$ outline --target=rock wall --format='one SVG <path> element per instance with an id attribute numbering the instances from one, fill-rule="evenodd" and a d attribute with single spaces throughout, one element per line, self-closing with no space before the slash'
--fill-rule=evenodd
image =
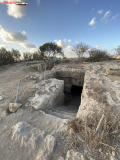
<path id="1" fill-rule="evenodd" d="M 42 81 L 36 84 L 37 92 L 36 90 L 35 97 L 29 98 L 30 104 L 32 106 L 36 109 L 38 110 L 39 109 L 43 109 L 50 108 L 56 105 L 59 105 L 64 103 L 64 81 L 55 79 L 51 79 L 43 81 Z"/>
<path id="2" fill-rule="evenodd" d="M 83 86 L 84 82 L 84 80 L 85 72 L 79 70 L 71 69 L 62 69 L 60 70 L 56 70 L 56 78 L 62 80 L 64 80 L 65 90 L 64 88 L 65 93 L 70 93 L 71 91 L 71 89 L 72 85 L 81 86 Z"/>
<path id="3" fill-rule="evenodd" d="M 119 67 L 116 69 L 111 69 L 112 64 L 104 65 L 106 66 L 102 66 L 98 65 L 94 67 L 94 72 L 93 74 L 93 69 L 90 69 L 86 71 L 85 76 L 83 89 L 81 97 L 81 105 L 80 105 L 77 113 L 77 117 L 83 117 L 87 115 L 91 115 L 94 112 L 98 112 L 102 110 L 104 108 L 111 107 L 115 114 L 117 114 L 119 113 L 120 103 L 120 90 L 119 92 L 120 84 L 120 77 L 118 73 L 119 71 Z M 113 74 L 113 70 L 114 72 Z"/>
<path id="4" fill-rule="evenodd" d="M 30 63 L 30 67 L 34 68 L 40 71 L 41 72 L 43 72 L 45 69 L 45 67 L 49 66 L 45 63 L 37 63 L 39 64 L 35 64 L 31 65 Z"/>

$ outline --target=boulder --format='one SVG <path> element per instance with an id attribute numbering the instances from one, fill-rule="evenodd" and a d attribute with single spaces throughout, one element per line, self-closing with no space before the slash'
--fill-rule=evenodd
<path id="1" fill-rule="evenodd" d="M 31 147 L 33 150 L 39 148 L 39 144 L 40 146 L 39 142 L 41 139 L 41 142 L 43 138 L 45 133 L 43 132 L 45 131 L 39 130 L 40 129 L 34 127 L 26 122 L 20 122 L 18 123 L 14 126 L 12 128 L 13 132 L 12 139 L 20 143 L 22 145 L 20 146 Z"/>

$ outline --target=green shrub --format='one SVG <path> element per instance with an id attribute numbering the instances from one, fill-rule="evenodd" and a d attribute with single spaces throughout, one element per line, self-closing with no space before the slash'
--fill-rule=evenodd
<path id="1" fill-rule="evenodd" d="M 92 61 L 97 62 L 103 61 L 112 60 L 112 57 L 106 52 L 108 51 L 104 51 L 99 49 L 91 49 L 89 52 L 90 58 L 89 56 L 88 61 Z"/>

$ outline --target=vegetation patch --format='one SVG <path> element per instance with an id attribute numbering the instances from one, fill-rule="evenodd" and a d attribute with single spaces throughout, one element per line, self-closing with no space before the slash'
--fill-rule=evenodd
<path id="1" fill-rule="evenodd" d="M 120 132 L 120 125 L 119 116 L 113 114 L 111 110 L 111 107 L 107 108 L 103 108 L 100 112 L 95 112 L 90 116 L 83 119 L 79 118 L 76 118 L 68 122 L 68 125 L 69 129 L 73 129 L 74 134 L 73 135 L 73 146 L 77 149 L 79 150 L 80 145 L 79 145 L 81 141 L 86 143 L 91 149 L 98 149 L 102 148 L 105 151 L 107 151 L 111 149 L 113 150 L 116 143 L 117 138 Z M 104 112 L 105 116 L 105 117 L 98 131 L 97 133 L 96 130 L 96 129 L 99 122 Z"/>

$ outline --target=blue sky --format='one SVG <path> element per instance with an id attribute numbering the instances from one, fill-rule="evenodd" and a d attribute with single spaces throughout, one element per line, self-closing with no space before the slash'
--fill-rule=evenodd
<path id="1" fill-rule="evenodd" d="M 113 48 L 117 48 L 120 43 L 120 0 L 98 0 L 41 0 L 34 0 L 36 1 L 27 0 L 28 5 L 24 6 L 18 6 L 14 4 L 0 4 L 0 47 L 3 46 L 10 51 L 11 48 L 18 49 L 22 54 L 24 51 L 28 51 L 32 52 L 38 49 L 42 45 L 47 42 L 55 42 L 59 46 L 63 47 L 64 52 L 67 57 L 75 57 L 75 53 L 72 51 L 72 46 L 78 43 L 78 42 L 82 42 L 94 47 L 102 49 L 107 49 L 110 54 L 114 53 L 113 52 Z M 1 3 L 5 0 L 0 0 Z"/>

